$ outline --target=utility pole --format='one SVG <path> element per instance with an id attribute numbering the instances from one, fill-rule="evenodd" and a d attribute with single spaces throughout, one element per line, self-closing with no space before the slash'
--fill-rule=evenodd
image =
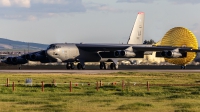
<path id="1" fill-rule="evenodd" d="M 28 54 L 29 52 L 29 42 L 28 44 Z"/>

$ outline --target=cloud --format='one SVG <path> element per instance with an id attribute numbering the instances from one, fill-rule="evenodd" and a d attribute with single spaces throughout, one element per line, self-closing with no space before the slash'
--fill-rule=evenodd
<path id="1" fill-rule="evenodd" d="M 89 3 L 85 3 L 86 5 L 87 10 L 95 11 L 99 11 L 112 12 L 125 12 L 121 9 L 115 8 L 110 6 L 106 4 L 102 4 L 91 2 L 87 2 Z"/>
<path id="2" fill-rule="evenodd" d="M 69 2 L 69 0 L 33 0 L 33 2 L 38 3 L 51 4 L 65 4 Z"/>
<path id="3" fill-rule="evenodd" d="M 29 20 L 36 20 L 39 18 L 56 16 L 62 14 L 72 13 L 81 12 L 86 12 L 86 9 L 83 4 L 81 0 L 0 0 L 0 18 L 8 19 L 12 19 Z"/>
<path id="4" fill-rule="evenodd" d="M 7 7 L 11 6 L 11 2 L 8 0 L 1 0 L 0 3 L 1 6 L 6 6 Z"/>
<path id="5" fill-rule="evenodd" d="M 9 7 L 13 6 L 20 7 L 28 7 L 26 8 L 30 7 L 30 0 L 0 0 L 0 6 L 3 7 Z"/>
<path id="6" fill-rule="evenodd" d="M 200 0 L 165 0 L 174 4 L 199 4 L 200 2 Z M 160 1 L 158 0 L 117 0 L 118 3 L 125 3 L 123 2 L 132 3 L 152 3 L 156 1 Z"/>
<path id="7" fill-rule="evenodd" d="M 152 3 L 156 0 L 117 0 L 117 2 L 122 2 L 135 3 Z"/>
<path id="8" fill-rule="evenodd" d="M 195 37 L 200 37 L 200 24 L 198 23 L 194 23 L 191 28 L 191 31 L 197 36 Z"/>
<path id="9" fill-rule="evenodd" d="M 200 0 L 168 0 L 168 1 L 173 3 L 176 4 L 199 4 L 200 2 Z"/>

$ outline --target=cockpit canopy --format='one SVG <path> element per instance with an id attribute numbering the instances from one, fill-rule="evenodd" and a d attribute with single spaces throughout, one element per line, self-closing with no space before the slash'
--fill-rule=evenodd
<path id="1" fill-rule="evenodd" d="M 50 45 L 46 48 L 49 49 L 54 49 L 61 48 L 61 46 L 53 44 Z"/>

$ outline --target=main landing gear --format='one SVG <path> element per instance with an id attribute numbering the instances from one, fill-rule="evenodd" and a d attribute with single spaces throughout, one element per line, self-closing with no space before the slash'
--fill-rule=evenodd
<path id="1" fill-rule="evenodd" d="M 75 68 L 74 63 L 67 63 L 66 66 L 67 69 L 74 69 Z"/>
<path id="2" fill-rule="evenodd" d="M 180 69 L 186 69 L 186 65 L 184 65 L 180 67 L 182 68 Z"/>
<path id="3" fill-rule="evenodd" d="M 116 69 L 114 70 L 118 69 L 118 65 L 114 63 L 111 63 L 110 65 L 110 69 L 113 69 L 111 70 Z"/>
<path id="4" fill-rule="evenodd" d="M 116 65 L 113 61 L 110 65 L 110 69 L 113 70 L 114 70 L 118 69 L 118 65 Z M 100 62 L 100 69 L 107 69 L 107 67 L 105 62 Z"/>
<path id="5" fill-rule="evenodd" d="M 107 69 L 107 67 L 105 62 L 100 62 L 100 69 Z"/>
<path id="6" fill-rule="evenodd" d="M 21 69 L 21 63 L 18 68 L 20 71 Z"/>
<path id="7" fill-rule="evenodd" d="M 66 64 L 66 68 L 69 69 L 75 69 L 75 66 L 73 62 L 69 62 Z M 85 65 L 83 65 L 80 63 L 77 64 L 77 69 L 81 70 L 79 69 L 85 69 Z"/>
<path id="8" fill-rule="evenodd" d="M 81 70 L 79 69 L 85 69 L 85 65 L 83 65 L 80 63 L 77 64 L 77 69 Z"/>

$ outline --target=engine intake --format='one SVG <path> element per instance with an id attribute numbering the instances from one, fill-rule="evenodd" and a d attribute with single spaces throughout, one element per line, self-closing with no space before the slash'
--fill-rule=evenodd
<path id="1" fill-rule="evenodd" d="M 167 57 L 176 58 L 182 57 L 182 54 L 179 52 L 169 51 L 165 54 L 167 54 Z"/>
<path id="2" fill-rule="evenodd" d="M 120 53 L 121 56 L 124 57 L 135 57 L 137 55 L 135 53 L 130 51 L 126 51 L 122 50 Z"/>
<path id="3" fill-rule="evenodd" d="M 12 63 L 12 57 L 8 57 L 6 60 L 7 63 Z"/>
<path id="4" fill-rule="evenodd" d="M 114 55 L 115 57 L 119 57 L 120 55 L 120 51 L 114 51 Z"/>
<path id="5" fill-rule="evenodd" d="M 182 55 L 186 53 L 183 53 L 183 54 L 179 52 L 173 51 L 162 51 L 160 55 L 163 57 L 170 58 L 176 58 L 185 57 L 185 55 Z"/>
<path id="6" fill-rule="evenodd" d="M 163 57 L 164 57 L 168 56 L 166 55 L 167 51 L 162 51 L 160 55 Z"/>
<path id="7" fill-rule="evenodd" d="M 126 58 L 131 57 L 135 57 L 136 55 L 134 52 L 122 50 L 117 50 L 119 51 L 114 51 L 114 56 L 117 57 L 128 57 Z"/>
<path id="8" fill-rule="evenodd" d="M 24 64 L 28 62 L 27 59 L 21 57 L 21 56 L 19 57 L 13 57 L 12 59 L 12 63 L 15 64 Z"/>

